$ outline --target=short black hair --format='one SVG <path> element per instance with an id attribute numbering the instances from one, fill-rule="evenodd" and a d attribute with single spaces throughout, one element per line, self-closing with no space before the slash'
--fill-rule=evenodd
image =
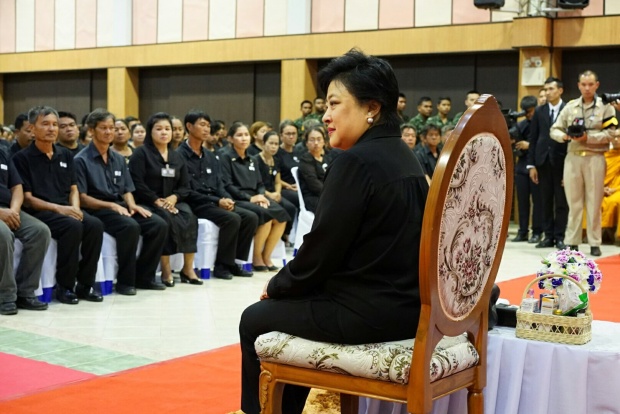
<path id="1" fill-rule="evenodd" d="M 438 132 L 441 136 L 441 129 L 438 125 L 434 124 L 428 124 L 423 127 L 421 132 L 420 135 L 424 137 L 431 131 L 434 130 Z"/>
<path id="2" fill-rule="evenodd" d="M 305 129 L 303 137 L 304 141 L 308 141 L 307 140 L 308 135 L 312 132 L 317 131 L 322 135 L 324 141 L 326 141 L 327 137 L 326 138 L 326 133 L 322 125 L 315 125 Z"/>
<path id="3" fill-rule="evenodd" d="M 467 96 L 471 94 L 475 94 L 480 95 L 480 92 L 478 90 L 474 89 L 470 90 L 466 93 L 466 97 Z"/>
<path id="4" fill-rule="evenodd" d="M 563 83 L 559 78 L 550 76 L 546 79 L 544 83 L 546 84 L 553 83 L 555 82 L 558 88 L 563 88 Z"/>
<path id="5" fill-rule="evenodd" d="M 110 118 L 115 122 L 116 120 L 115 116 L 110 112 L 105 109 L 101 108 L 97 108 L 90 113 L 87 118 L 85 123 L 87 127 L 91 129 L 95 129 L 98 123 Z"/>
<path id="6" fill-rule="evenodd" d="M 397 104 L 399 91 L 398 82 L 391 66 L 386 60 L 377 57 L 366 55 L 358 49 L 352 49 L 343 55 L 330 61 L 318 74 L 319 85 L 325 94 L 331 83 L 337 81 L 343 84 L 351 95 L 355 97 L 358 102 L 364 104 L 374 101 L 381 105 L 380 114 L 377 124 L 399 127 L 401 120 L 397 112 Z"/>
<path id="7" fill-rule="evenodd" d="M 419 98 L 417 105 L 419 106 L 425 102 L 431 102 L 432 104 L 432 98 L 431 98 L 428 96 L 421 96 L 423 97 Z"/>
<path id="8" fill-rule="evenodd" d="M 184 128 L 188 133 L 187 127 L 187 123 L 191 123 L 193 126 L 200 118 L 204 119 L 210 123 L 211 125 L 211 119 L 209 115 L 205 112 L 201 110 L 195 109 L 191 109 L 185 116 L 183 122 Z"/>
<path id="9" fill-rule="evenodd" d="M 451 103 L 451 98 L 447 96 L 440 96 L 438 99 L 438 104 L 445 100 L 446 100 Z"/>
<path id="10" fill-rule="evenodd" d="M 288 126 L 292 126 L 296 128 L 297 129 L 296 125 L 295 124 L 292 120 L 288 119 L 284 119 L 279 125 L 279 130 L 280 134 L 282 134 L 285 127 L 286 128 Z"/>
<path id="11" fill-rule="evenodd" d="M 273 130 L 269 130 L 271 131 L 266 132 L 263 137 L 263 142 L 266 142 L 269 138 L 273 136 L 277 136 L 278 137 L 278 141 L 280 141 L 280 137 L 277 131 Z"/>
<path id="12" fill-rule="evenodd" d="M 403 131 L 404 132 L 405 129 L 413 129 L 417 136 L 417 130 L 414 125 L 406 123 L 403 123 L 400 127 L 401 135 Z"/>
<path id="13" fill-rule="evenodd" d="M 224 125 L 221 121 L 215 120 L 211 122 L 211 126 L 210 131 L 211 135 L 213 135 L 220 131 L 220 130 L 224 129 Z"/>
<path id="14" fill-rule="evenodd" d="M 406 95 L 403 93 L 401 91 L 398 95 L 400 99 L 401 96 L 402 98 L 406 98 Z"/>
<path id="15" fill-rule="evenodd" d="M 28 121 L 28 115 L 25 113 L 21 113 L 19 114 L 18 114 L 15 120 L 14 125 L 16 130 L 20 130 L 23 126 L 26 121 Z"/>
<path id="16" fill-rule="evenodd" d="M 525 96 L 521 99 L 520 106 L 522 110 L 526 111 L 531 108 L 534 108 L 538 106 L 538 102 L 536 97 L 531 95 L 526 95 L 528 96 Z"/>
<path id="17" fill-rule="evenodd" d="M 77 124 L 77 120 L 76 116 L 73 113 L 65 111 L 58 111 L 58 114 L 59 118 L 70 118 L 74 120 Z"/>
<path id="18" fill-rule="evenodd" d="M 321 96 L 317 96 L 316 98 L 315 96 L 314 102 L 316 102 L 318 100 L 325 100 L 325 98 Z"/>
<path id="19" fill-rule="evenodd" d="M 124 118 L 127 124 L 132 121 L 137 121 L 135 120 L 139 121 L 140 120 L 136 117 L 130 115 Z"/>
<path id="20" fill-rule="evenodd" d="M 149 118 L 145 127 L 146 133 L 144 143 L 147 144 L 153 145 L 152 134 L 152 130 L 155 124 L 163 120 L 167 120 L 172 128 L 172 123 L 170 115 L 164 112 L 157 112 Z"/>
<path id="21" fill-rule="evenodd" d="M 312 102 L 309 100 L 303 100 L 300 105 L 301 108 L 304 104 L 306 104 L 307 103 L 311 105 L 312 105 Z"/>
<path id="22" fill-rule="evenodd" d="M 227 136 L 232 138 L 238 129 L 242 127 L 245 127 L 248 131 L 249 132 L 249 127 L 244 123 L 240 121 L 237 121 L 233 122 L 228 131 L 228 132 Z"/>

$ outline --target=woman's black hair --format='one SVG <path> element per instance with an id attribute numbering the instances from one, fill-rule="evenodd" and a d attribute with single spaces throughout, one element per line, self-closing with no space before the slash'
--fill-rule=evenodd
<path id="1" fill-rule="evenodd" d="M 329 86 L 332 82 L 337 81 L 343 84 L 351 95 L 355 97 L 362 105 L 374 100 L 381 105 L 380 115 L 376 125 L 384 125 L 398 127 L 401 121 L 397 112 L 397 105 L 399 94 L 398 82 L 391 66 L 386 60 L 365 54 L 359 50 L 354 48 L 343 55 L 330 61 L 318 74 L 318 83 L 326 95 Z"/>
<path id="2" fill-rule="evenodd" d="M 248 130 L 249 132 L 249 127 L 244 123 L 240 121 L 235 121 L 237 122 L 233 122 L 233 123 L 229 129 L 228 132 L 227 136 L 232 138 L 236 132 L 240 127 L 246 127 Z"/>
<path id="3" fill-rule="evenodd" d="M 277 131 L 272 130 L 267 132 L 266 132 L 263 137 L 263 142 L 266 142 L 270 137 L 275 135 L 276 136 L 278 137 L 278 141 L 280 141 L 280 137 Z"/>
<path id="4" fill-rule="evenodd" d="M 303 138 L 306 143 L 308 137 L 311 132 L 318 131 L 322 136 L 324 141 L 326 141 L 327 140 L 326 133 L 322 125 L 317 125 L 309 128 L 305 130 Z"/>
<path id="5" fill-rule="evenodd" d="M 154 145 L 152 138 L 152 130 L 155 124 L 160 121 L 165 120 L 169 122 L 171 128 L 172 130 L 172 123 L 170 115 L 164 112 L 159 112 L 152 115 L 148 120 L 145 127 L 146 133 L 145 137 L 144 144 Z"/>

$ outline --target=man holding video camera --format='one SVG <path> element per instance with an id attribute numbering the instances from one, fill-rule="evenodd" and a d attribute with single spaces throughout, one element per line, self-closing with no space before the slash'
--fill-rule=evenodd
<path id="1" fill-rule="evenodd" d="M 565 241 L 572 249 L 577 250 L 582 238 L 582 222 L 584 203 L 586 208 L 587 218 L 587 237 L 591 256 L 601 256 L 601 204 L 604 193 L 604 182 L 606 167 L 604 152 L 609 149 L 609 143 L 612 138 L 612 130 L 608 128 L 615 124 L 615 110 L 611 105 L 605 104 L 596 94 L 599 84 L 598 77 L 594 72 L 587 70 L 579 75 L 578 87 L 582 97 L 569 102 L 560 113 L 551 129 L 550 135 L 555 141 L 562 142 L 568 141 L 567 154 L 565 161 L 563 177 L 564 186 L 569 208 L 569 213 Z"/>

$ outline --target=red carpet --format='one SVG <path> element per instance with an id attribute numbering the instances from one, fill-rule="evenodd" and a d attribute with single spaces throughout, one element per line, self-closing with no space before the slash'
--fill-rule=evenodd
<path id="1" fill-rule="evenodd" d="M 607 321 L 620 322 L 620 314 L 616 308 L 620 294 L 620 255 L 613 256 L 595 260 L 603 274 L 603 278 L 599 292 L 590 295 L 589 300 L 593 316 L 595 320 L 603 320 Z M 511 304 L 520 305 L 525 287 L 534 279 L 535 275 L 531 275 L 507 281 L 498 283 L 501 291 L 500 297 L 509 300 Z"/>
<path id="2" fill-rule="evenodd" d="M 240 405 L 240 350 L 238 345 L 231 345 L 223 348 L 96 378 L 47 391 L 0 403 L 0 413 L 23 414 L 39 414 L 43 412 L 58 413 L 120 414 L 163 413 L 189 413 L 220 414 L 238 410 Z M 6 373 L 2 373 L 2 378 L 7 378 Z"/>
<path id="3" fill-rule="evenodd" d="M 5 400 L 48 389 L 57 386 L 96 377 L 95 375 L 67 368 L 8 354 L 0 353 L 0 400 Z M 1 410 L 0 412 L 10 412 Z"/>

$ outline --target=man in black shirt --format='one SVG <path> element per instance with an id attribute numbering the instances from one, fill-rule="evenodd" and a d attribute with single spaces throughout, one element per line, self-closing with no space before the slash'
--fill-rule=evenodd
<path id="1" fill-rule="evenodd" d="M 435 124 L 429 124 L 424 127 L 420 134 L 422 145 L 417 145 L 414 149 L 414 153 L 418 159 L 424 170 L 426 175 L 429 179 L 432 178 L 435 167 L 436 169 L 437 160 L 442 148 L 441 141 L 441 132 L 440 127 Z"/>
<path id="2" fill-rule="evenodd" d="M 85 147 L 79 140 L 79 130 L 77 126 L 76 116 L 69 112 L 59 111 L 59 127 L 58 140 L 57 144 L 66 148 L 75 156 Z"/>
<path id="3" fill-rule="evenodd" d="M 124 157 L 109 148 L 114 138 L 115 118 L 112 114 L 102 109 L 97 109 L 88 116 L 86 123 L 93 138 L 88 147 L 74 158 L 81 204 L 88 212 L 103 222 L 105 231 L 116 239 L 118 264 L 119 271 L 117 277 L 116 292 L 125 295 L 136 295 L 135 287 L 159 290 L 165 289 L 165 285 L 155 282 L 155 275 L 167 235 L 168 230 L 166 222 L 158 216 L 153 214 L 147 209 L 136 204 L 132 194 L 135 188 Z M 143 246 L 136 260 L 136 252 L 140 234 L 143 236 Z"/>
<path id="4" fill-rule="evenodd" d="M 44 223 L 21 211 L 21 205 L 23 201 L 23 194 L 22 181 L 13 164 L 9 162 L 9 155 L 6 149 L 0 147 L 0 257 L 4 257 L 0 262 L 0 314 L 6 315 L 17 314 L 17 308 L 33 310 L 45 310 L 48 306 L 36 298 L 34 292 L 39 285 L 44 257 L 51 238 L 50 231 Z M 14 238 L 19 239 L 23 245 L 22 256 L 14 278 L 13 276 Z"/>
<path id="5" fill-rule="evenodd" d="M 58 252 L 56 269 L 57 289 L 57 297 L 60 302 L 68 304 L 78 304 L 78 298 L 99 303 L 103 300 L 102 296 L 93 289 L 103 236 L 103 222 L 81 210 L 76 176 L 71 153 L 63 147 L 54 145 L 58 134 L 58 115 L 55 109 L 45 106 L 36 106 L 29 111 L 28 119 L 32 127 L 35 139 L 34 143 L 13 156 L 13 161 L 23 181 L 24 193 L 24 204 L 26 211 L 45 223 L 49 227 L 52 237 L 57 240 Z"/>
<path id="6" fill-rule="evenodd" d="M 187 201 L 195 215 L 200 218 L 205 218 L 215 223 L 219 228 L 218 246 L 214 273 L 214 277 L 224 279 L 231 279 L 232 275 L 239 276 L 252 276 L 252 273 L 244 270 L 235 264 L 235 258 L 247 261 L 251 244 L 258 225 L 258 218 L 256 214 L 248 210 L 236 206 L 230 195 L 224 188 L 220 168 L 219 161 L 214 153 L 204 148 L 202 144 L 210 138 L 210 118 L 206 113 L 199 111 L 190 111 L 185 117 L 184 122 L 188 135 L 188 140 L 180 145 L 177 151 L 184 159 L 190 176 L 191 191 Z"/>
<path id="7" fill-rule="evenodd" d="M 31 143 L 34 138 L 31 131 L 30 126 L 28 119 L 28 115 L 24 113 L 17 115 L 15 122 L 15 137 L 13 145 L 10 148 L 10 154 L 11 158 L 14 154 L 25 148 Z"/>

